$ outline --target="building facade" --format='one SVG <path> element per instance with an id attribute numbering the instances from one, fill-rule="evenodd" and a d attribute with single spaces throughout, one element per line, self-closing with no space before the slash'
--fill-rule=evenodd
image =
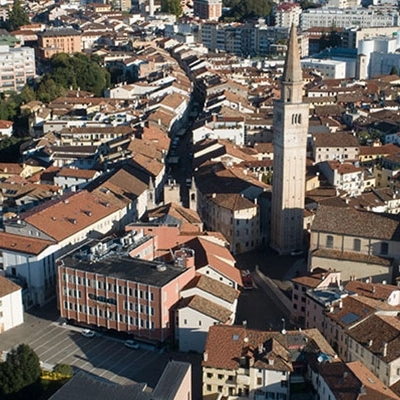
<path id="1" fill-rule="evenodd" d="M 303 246 L 303 217 L 305 192 L 306 158 L 306 147 L 308 127 L 309 109 L 308 104 L 302 103 L 303 81 L 296 29 L 293 25 L 291 30 L 283 77 L 281 85 L 281 99 L 274 102 L 274 157 L 273 164 L 274 168 L 271 221 L 271 247 L 275 248 L 279 253 L 288 253 Z"/>
<path id="2" fill-rule="evenodd" d="M 54 54 L 63 53 L 72 54 L 81 52 L 82 48 L 81 37 L 81 33 L 75 29 L 69 28 L 65 28 L 61 29 L 53 29 L 42 32 L 38 34 L 39 54 L 39 58 L 50 59 Z"/>
<path id="3" fill-rule="evenodd" d="M 195 275 L 194 260 L 188 260 L 184 267 L 156 262 L 142 260 L 119 254 L 112 254 L 101 242 L 96 246 L 90 246 L 81 248 L 74 254 L 58 260 L 58 282 L 57 286 L 58 304 L 61 317 L 83 324 L 128 333 L 143 339 L 162 342 L 172 337 L 174 323 L 171 319 L 171 307 L 179 301 L 180 291 Z"/>
<path id="4" fill-rule="evenodd" d="M 10 280 L 0 275 L 0 334 L 10 329 L 23 323 L 24 322 L 23 313 L 23 307 L 21 291 L 22 289 L 21 287 Z"/>
<path id="5" fill-rule="evenodd" d="M 12 48 L 6 45 L 0 46 L 0 91 L 2 92 L 10 90 L 13 91 L 18 91 L 22 89 L 29 79 L 33 79 L 36 75 L 35 58 L 34 49 L 28 47 Z"/>
<path id="6" fill-rule="evenodd" d="M 201 19 L 210 20 L 218 20 L 222 14 L 222 0 L 194 0 L 193 4 L 194 6 L 194 16 L 200 17 Z"/>

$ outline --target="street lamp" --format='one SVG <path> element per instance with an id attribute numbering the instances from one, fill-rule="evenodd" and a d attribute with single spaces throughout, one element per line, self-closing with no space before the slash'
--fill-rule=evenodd
<path id="1" fill-rule="evenodd" d="M 284 335 L 285 335 L 287 331 L 286 332 L 285 325 L 285 318 L 283 318 L 281 319 L 282 323 L 282 329 L 281 333 Z"/>

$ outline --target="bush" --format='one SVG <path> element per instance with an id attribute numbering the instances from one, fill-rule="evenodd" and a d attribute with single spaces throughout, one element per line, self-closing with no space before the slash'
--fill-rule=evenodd
<path id="1" fill-rule="evenodd" d="M 64 377 L 71 377 L 73 374 L 73 369 L 70 365 L 64 364 L 56 364 L 54 368 L 53 367 L 53 372 L 54 372 L 63 376 Z"/>

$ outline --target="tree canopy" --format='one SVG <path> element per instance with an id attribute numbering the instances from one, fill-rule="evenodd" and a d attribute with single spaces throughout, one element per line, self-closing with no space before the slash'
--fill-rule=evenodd
<path id="1" fill-rule="evenodd" d="M 38 383 L 41 373 L 41 371 L 39 359 L 35 352 L 26 344 L 20 344 L 17 348 L 10 351 L 7 355 L 6 361 L 0 364 L 0 395 L 7 396 L 24 397 L 20 392 L 25 390 L 30 386 Z"/>
<path id="2" fill-rule="evenodd" d="M 182 15 L 183 11 L 182 6 L 180 0 L 162 0 L 161 3 L 161 11 L 167 13 L 175 15 L 176 17 L 180 17 Z"/>
<path id="3" fill-rule="evenodd" d="M 30 24 L 30 20 L 28 15 L 23 8 L 20 2 L 20 0 L 14 0 L 14 2 L 12 8 L 9 12 L 8 18 L 6 22 L 5 26 L 9 31 L 13 31 L 24 25 Z"/>
<path id="4" fill-rule="evenodd" d="M 229 11 L 224 17 L 224 19 L 240 21 L 251 18 L 258 17 L 265 17 L 271 14 L 273 4 L 273 0 L 225 0 L 223 5 L 231 9 Z"/>
<path id="5" fill-rule="evenodd" d="M 97 96 L 101 96 L 104 89 L 108 87 L 110 83 L 110 77 L 108 72 L 105 68 L 101 67 L 98 59 L 94 57 L 90 57 L 82 53 L 76 53 L 72 55 L 64 53 L 59 53 L 52 57 L 51 62 L 52 72 L 46 75 L 43 84 L 53 86 L 53 82 L 59 88 L 66 89 L 70 88 L 83 90 L 91 92 Z M 50 80 L 54 81 L 49 83 Z"/>

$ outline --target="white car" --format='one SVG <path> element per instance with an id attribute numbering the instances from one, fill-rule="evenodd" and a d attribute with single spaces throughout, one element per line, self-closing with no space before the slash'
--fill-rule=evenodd
<path id="1" fill-rule="evenodd" d="M 89 329 L 83 329 L 81 332 L 82 335 L 87 338 L 91 338 L 95 337 L 95 332 Z"/>
<path id="2" fill-rule="evenodd" d="M 129 339 L 124 342 L 124 345 L 129 348 L 132 349 L 138 350 L 140 347 L 138 343 L 134 340 Z"/>

